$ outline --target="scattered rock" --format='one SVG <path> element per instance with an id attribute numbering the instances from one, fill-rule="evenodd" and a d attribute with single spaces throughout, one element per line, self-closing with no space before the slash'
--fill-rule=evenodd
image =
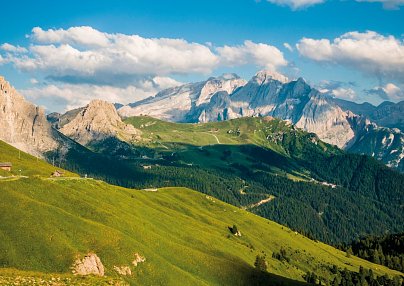
<path id="1" fill-rule="evenodd" d="M 91 274 L 99 276 L 104 276 L 104 267 L 99 257 L 94 253 L 88 253 L 83 259 L 77 258 L 72 267 L 72 271 L 74 275 L 89 275 Z"/>
<path id="2" fill-rule="evenodd" d="M 131 270 L 129 266 L 115 266 L 113 267 L 116 272 L 121 275 L 128 276 L 132 275 L 132 274 Z"/>
<path id="3" fill-rule="evenodd" d="M 136 253 L 134 254 L 135 258 L 132 263 L 135 267 L 136 266 L 140 263 L 142 263 L 146 261 L 146 258 L 142 256 L 138 253 Z"/>

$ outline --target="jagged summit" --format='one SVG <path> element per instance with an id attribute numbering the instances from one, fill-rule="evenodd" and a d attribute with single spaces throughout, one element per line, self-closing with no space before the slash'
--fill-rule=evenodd
<path id="1" fill-rule="evenodd" d="M 223 74 L 222 76 L 209 78 L 208 80 L 200 82 L 184 84 L 184 85 L 164 90 L 154 96 L 133 104 L 121 107 L 118 111 L 120 115 L 124 117 L 140 115 L 147 115 L 170 121 L 182 122 L 187 121 L 187 118 L 202 106 L 208 104 L 214 94 L 220 91 L 224 91 L 229 94 L 248 83 L 235 74 Z"/>
<path id="2" fill-rule="evenodd" d="M 76 116 L 68 123 L 63 126 L 60 130 L 63 134 L 71 138 L 84 145 L 88 144 L 88 143 L 105 139 L 109 137 L 114 137 L 123 138 L 128 141 L 135 140 L 140 133 L 141 132 L 130 125 L 123 123 L 116 110 L 113 104 L 102 100 L 92 100 L 87 106 L 80 110 Z"/>
<path id="3" fill-rule="evenodd" d="M 274 71 L 264 70 L 260 70 L 262 71 L 257 72 L 253 78 L 253 80 L 260 84 L 264 84 L 271 80 L 275 80 L 280 82 L 284 84 L 288 82 L 290 82 L 289 81 L 288 77 L 284 76 L 284 75 Z"/>

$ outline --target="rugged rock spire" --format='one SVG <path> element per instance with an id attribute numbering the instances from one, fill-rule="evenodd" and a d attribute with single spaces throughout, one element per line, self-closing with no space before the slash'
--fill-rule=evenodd
<path id="1" fill-rule="evenodd" d="M 123 123 L 116 110 L 113 104 L 100 100 L 92 100 L 86 107 L 82 108 L 72 120 L 61 127 L 60 132 L 83 145 L 86 145 L 91 142 L 103 140 L 110 137 L 115 137 L 127 141 L 134 141 L 140 136 L 140 131 L 136 129 L 131 125 Z"/>
<path id="2" fill-rule="evenodd" d="M 0 76 L 0 139 L 28 153 L 38 156 L 45 152 L 57 148 L 58 144 L 54 139 L 52 133 L 52 129 L 46 118 L 44 109 L 26 101 L 4 78 Z"/>

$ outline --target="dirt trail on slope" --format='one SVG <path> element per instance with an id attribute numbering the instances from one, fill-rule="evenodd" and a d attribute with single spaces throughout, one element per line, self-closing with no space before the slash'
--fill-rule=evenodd
<path id="1" fill-rule="evenodd" d="M 251 209 L 257 207 L 261 205 L 269 202 L 273 200 L 274 198 L 275 200 L 275 196 L 271 195 L 267 195 L 269 196 L 265 199 L 259 201 L 259 202 L 249 205 L 243 208 L 246 209 Z"/>

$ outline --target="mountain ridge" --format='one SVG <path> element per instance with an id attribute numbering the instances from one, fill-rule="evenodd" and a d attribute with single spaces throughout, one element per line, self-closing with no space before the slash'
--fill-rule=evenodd
<path id="1" fill-rule="evenodd" d="M 404 151 L 404 146 L 400 144 L 398 150 L 394 150 L 383 144 L 384 139 L 374 135 L 377 125 L 373 120 L 378 113 L 381 119 L 376 121 L 384 124 L 391 128 L 397 123 L 400 128 L 400 103 L 396 104 L 386 103 L 374 108 L 367 104 L 360 105 L 336 99 L 313 88 L 302 78 L 290 80 L 283 76 L 266 71 L 260 71 L 249 81 L 239 86 L 233 90 L 217 89 L 213 92 L 198 105 L 182 100 L 183 93 L 178 91 L 184 88 L 193 89 L 192 98 L 197 103 L 203 86 L 212 79 L 194 84 L 188 84 L 161 92 L 155 96 L 133 104 L 134 109 L 129 105 L 117 109 L 118 113 L 124 117 L 131 115 L 146 115 L 174 122 L 206 122 L 219 121 L 249 116 L 272 116 L 283 120 L 287 120 L 306 131 L 316 133 L 322 140 L 352 152 L 374 156 L 388 165 L 404 172 L 401 161 Z M 377 149 L 371 152 L 366 148 L 357 147 L 367 144 L 356 144 L 365 140 L 371 139 L 380 141 L 375 145 Z M 380 114 L 397 114 L 397 119 L 391 124 L 385 124 L 388 115 L 381 116 Z M 173 105 L 165 106 L 165 101 L 159 100 L 162 95 L 168 95 Z M 385 129 L 389 136 L 398 136 L 404 138 L 404 133 L 397 134 L 395 130 Z M 176 116 L 167 116 L 166 111 L 174 112 Z M 176 101 L 181 102 L 180 107 L 176 107 Z M 355 112 L 349 110 L 350 105 Z M 367 112 L 358 112 L 363 109 Z M 181 112 L 176 113 L 179 108 Z"/>

